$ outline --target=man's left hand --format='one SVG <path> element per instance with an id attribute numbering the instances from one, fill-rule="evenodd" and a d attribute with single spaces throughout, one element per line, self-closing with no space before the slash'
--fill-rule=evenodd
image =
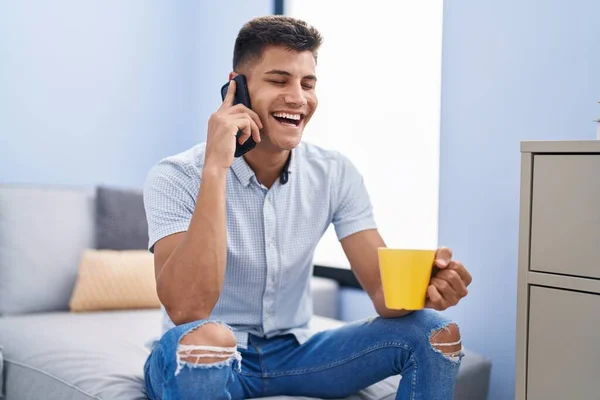
<path id="1" fill-rule="evenodd" d="M 456 305 L 468 293 L 467 288 L 472 281 L 472 277 L 463 265 L 458 261 L 452 260 L 452 252 L 449 248 L 443 247 L 436 251 L 432 275 L 427 291 L 427 298 L 425 307 L 441 311 Z"/>

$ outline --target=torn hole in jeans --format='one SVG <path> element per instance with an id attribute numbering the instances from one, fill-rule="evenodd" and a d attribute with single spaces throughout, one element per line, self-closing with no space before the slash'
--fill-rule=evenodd
<path id="1" fill-rule="evenodd" d="M 431 344 L 435 351 L 439 352 L 447 358 L 451 360 L 456 361 L 460 360 L 461 357 L 463 353 L 463 349 L 461 343 L 463 342 L 461 340 L 451 343 L 431 343 Z M 449 352 L 445 352 L 441 349 L 438 347 L 442 347 L 458 346 L 456 345 L 461 345 L 460 349 L 455 351 Z"/>
<path id="2" fill-rule="evenodd" d="M 430 339 L 430 344 L 433 350 L 441 354 L 448 359 L 458 363 L 464 354 L 463 351 L 462 340 L 458 331 L 458 327 L 454 324 L 450 324 L 434 332 Z M 434 341 L 438 336 L 443 333 L 447 336 L 459 339 L 452 342 Z M 450 328 L 451 325 L 457 331 L 454 335 Z"/>
<path id="3" fill-rule="evenodd" d="M 237 362 L 237 368 L 238 372 L 241 372 L 241 364 L 242 358 L 240 352 L 234 347 L 223 347 L 200 345 L 187 345 L 179 344 L 177 352 L 177 368 L 175 372 L 175 377 L 180 373 L 184 366 L 191 368 L 223 368 L 231 365 L 234 360 Z M 203 358 L 214 358 L 223 359 L 223 361 L 208 363 L 203 363 L 199 361 Z M 191 362 L 186 360 L 182 360 L 182 358 L 196 358 L 195 362 Z"/>

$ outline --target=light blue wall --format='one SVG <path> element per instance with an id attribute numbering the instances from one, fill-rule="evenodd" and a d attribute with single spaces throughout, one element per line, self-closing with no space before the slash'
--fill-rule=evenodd
<path id="1" fill-rule="evenodd" d="M 235 38 L 243 24 L 254 17 L 272 14 L 274 10 L 274 0 L 229 0 L 223 3 L 210 0 L 204 0 L 200 2 L 199 13 L 203 17 L 199 31 L 199 44 L 203 50 L 197 52 L 198 58 L 196 62 L 198 70 L 195 92 L 198 96 L 198 114 L 200 119 L 199 140 L 203 142 L 206 138 L 206 125 L 210 116 L 221 104 L 220 88 L 227 82 L 228 74 L 232 68 L 233 49 Z"/>
<path id="2" fill-rule="evenodd" d="M 211 1 L 196 2 L 98 1 L 59 0 L 51 2 L 9 0 L 0 2 L 0 182 L 21 182 L 84 185 L 102 183 L 126 186 L 140 186 L 149 168 L 160 158 L 182 150 L 205 139 L 206 120 L 220 100 L 219 89 L 229 73 L 234 39 L 241 25 L 252 16 L 272 13 L 272 0 L 246 2 L 242 0 L 228 1 L 226 5 Z"/>
<path id="3" fill-rule="evenodd" d="M 452 247 L 456 256 L 468 266 L 474 277 L 469 297 L 458 307 L 448 313 L 459 321 L 466 345 L 494 358 L 491 399 L 514 399 L 515 333 L 520 161 L 519 142 L 525 140 L 595 139 L 595 124 L 591 121 L 599 115 L 600 83 L 600 2 L 596 0 L 498 1 L 463 0 L 446 2 L 444 22 L 442 114 L 441 141 L 440 243 Z"/>

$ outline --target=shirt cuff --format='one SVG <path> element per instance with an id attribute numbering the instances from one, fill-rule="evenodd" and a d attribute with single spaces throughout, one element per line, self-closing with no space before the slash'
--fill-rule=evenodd
<path id="1" fill-rule="evenodd" d="M 352 221 L 345 222 L 341 224 L 336 225 L 335 228 L 337 236 L 340 241 L 344 238 L 352 234 L 362 231 L 372 229 L 377 229 L 377 225 L 372 218 L 367 219 Z"/>
<path id="2" fill-rule="evenodd" d="M 182 221 L 180 222 L 174 223 L 166 226 L 162 226 L 158 231 L 152 233 L 149 238 L 148 248 L 151 253 L 154 253 L 154 246 L 156 242 L 165 237 L 176 233 L 185 232 L 189 229 L 189 221 Z"/>

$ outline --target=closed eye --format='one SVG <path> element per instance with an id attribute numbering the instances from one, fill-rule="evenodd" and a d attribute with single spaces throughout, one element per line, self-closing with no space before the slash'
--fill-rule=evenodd
<path id="1" fill-rule="evenodd" d="M 283 81 L 270 80 L 269 82 L 274 84 L 281 85 L 285 84 L 287 82 Z"/>

